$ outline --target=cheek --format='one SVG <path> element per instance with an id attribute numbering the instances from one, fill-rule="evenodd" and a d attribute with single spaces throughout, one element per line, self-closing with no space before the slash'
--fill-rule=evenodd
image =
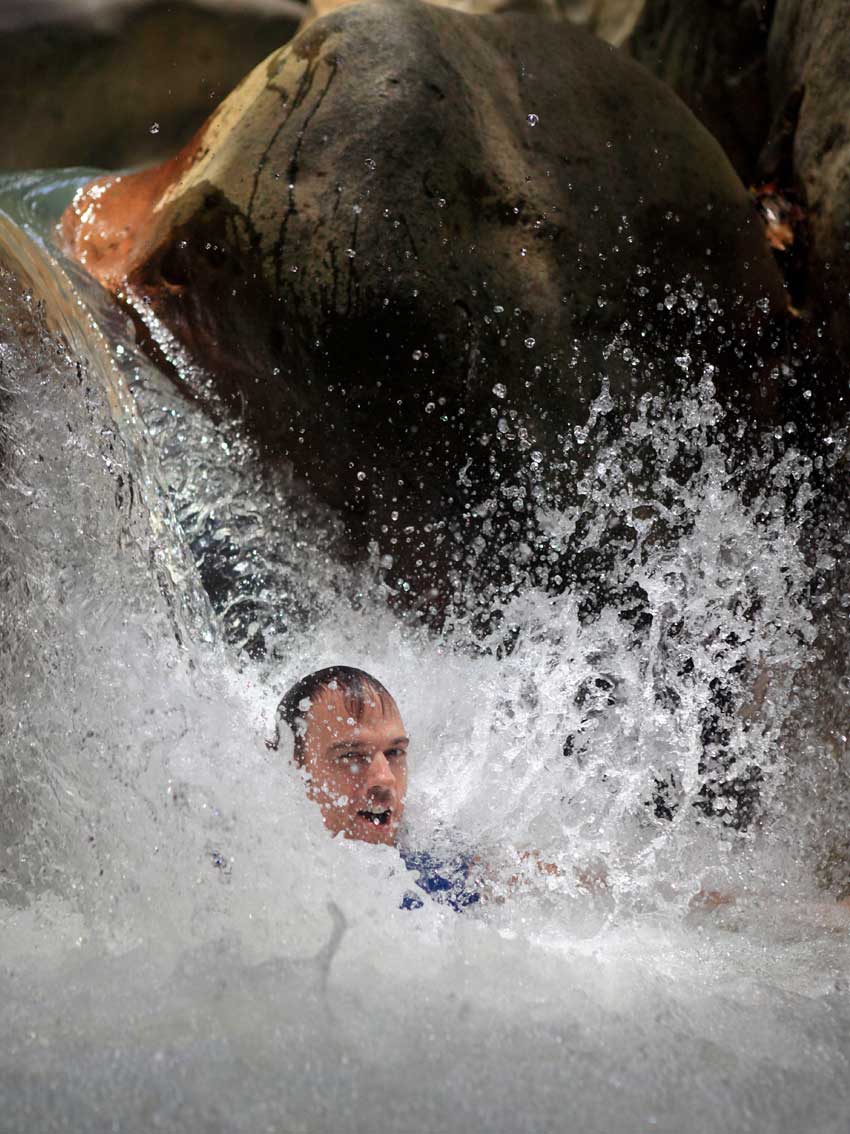
<path id="1" fill-rule="evenodd" d="M 313 794 L 333 799 L 340 794 L 343 789 L 337 770 L 333 767 L 317 764 L 310 769 L 310 786 Z"/>
<path id="2" fill-rule="evenodd" d="M 346 797 L 350 800 L 356 792 L 358 783 L 358 775 L 345 766 L 344 768 L 331 768 L 326 771 L 322 781 L 325 793 L 337 801 L 342 797 Z"/>

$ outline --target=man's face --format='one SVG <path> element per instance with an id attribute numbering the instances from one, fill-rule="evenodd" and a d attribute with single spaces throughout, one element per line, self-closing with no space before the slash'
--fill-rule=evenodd
<path id="1" fill-rule="evenodd" d="M 383 706 L 378 695 L 368 692 L 360 720 L 355 720 L 339 689 L 319 690 L 306 714 L 307 728 L 302 741 L 303 766 L 308 774 L 308 795 L 319 804 L 325 825 L 332 834 L 372 843 L 393 844 L 403 815 L 407 781 L 407 737 L 395 702 Z"/>

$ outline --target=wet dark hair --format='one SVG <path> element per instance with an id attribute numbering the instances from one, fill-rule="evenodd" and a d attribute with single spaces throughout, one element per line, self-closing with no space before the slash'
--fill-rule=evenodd
<path id="1" fill-rule="evenodd" d="M 293 732 L 296 758 L 300 756 L 307 713 L 321 692 L 335 689 L 341 693 L 347 710 L 356 721 L 360 720 L 367 705 L 379 701 L 383 715 L 396 707 L 394 698 L 380 681 L 365 671 L 352 667 L 335 665 L 312 672 L 295 683 L 284 695 L 277 706 L 275 738 L 270 747 L 276 749 L 279 745 L 282 723 Z"/>

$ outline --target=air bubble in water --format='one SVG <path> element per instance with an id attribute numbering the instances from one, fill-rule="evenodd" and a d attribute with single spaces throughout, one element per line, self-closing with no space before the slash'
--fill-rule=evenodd
<path id="1" fill-rule="evenodd" d="M 534 127 L 539 123 L 539 118 L 537 114 L 533 113 L 529 113 L 527 116 L 527 122 L 530 127 Z"/>
<path id="2" fill-rule="evenodd" d="M 504 399 L 507 393 L 507 390 L 505 385 L 501 383 L 497 383 L 492 387 L 492 392 L 498 399 Z"/>

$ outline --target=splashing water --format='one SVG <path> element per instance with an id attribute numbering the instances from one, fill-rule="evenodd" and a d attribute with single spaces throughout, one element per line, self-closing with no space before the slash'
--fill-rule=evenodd
<path id="1" fill-rule="evenodd" d="M 0 544 L 0 934 L 0 1130 L 600 1130 L 844 1130 L 849 1106 L 848 916 L 813 889 L 816 803 L 835 766 L 806 725 L 805 682 L 817 636 L 805 532 L 812 501 L 810 460 L 773 436 L 743 469 L 724 454 L 710 376 L 675 404 L 645 398 L 622 429 L 604 388 L 564 462 L 583 449 L 575 502 L 540 501 L 538 520 L 551 554 L 550 584 L 503 592 L 484 638 L 461 618 L 439 635 L 391 614 L 375 576 L 333 561 L 334 520 L 306 499 L 303 486 L 261 469 L 247 440 L 188 405 L 135 352 L 122 326 L 108 325 L 97 295 L 83 287 L 52 254 L 4 227 L 4 243 L 36 288 L 24 294 L 8 272 L 1 277 Z M 496 899 L 462 915 L 428 902 L 416 912 L 398 909 L 412 882 L 393 849 L 330 841 L 290 762 L 265 748 L 278 695 L 299 675 L 332 661 L 361 665 L 391 685 L 414 743 L 408 821 L 415 846 L 472 846 L 492 868 Z M 226 637 L 245 648 L 261 638 L 269 652 L 252 660 L 222 643 L 198 582 L 213 543 L 227 546 L 228 590 L 220 614 Z M 700 888 L 734 891 L 737 903 L 712 913 L 690 907 Z M 539 874 L 526 850 L 560 866 L 560 874 Z M 605 871 L 607 885 L 587 894 L 586 878 Z"/>

